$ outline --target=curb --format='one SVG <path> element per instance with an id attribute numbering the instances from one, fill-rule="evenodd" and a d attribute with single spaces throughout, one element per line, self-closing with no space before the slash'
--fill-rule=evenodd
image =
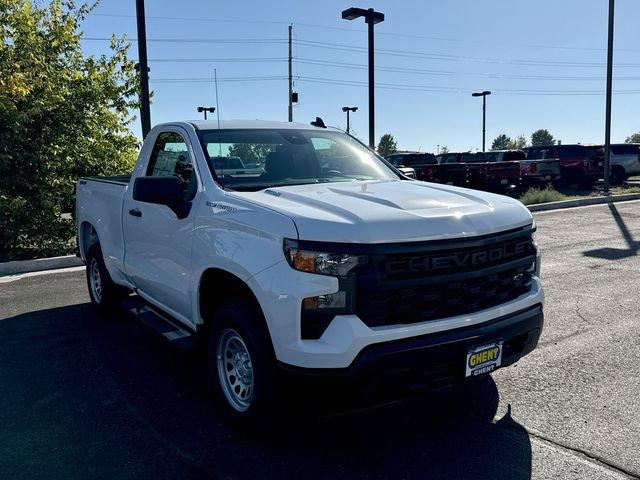
<path id="1" fill-rule="evenodd" d="M 83 264 L 82 260 L 74 255 L 63 256 L 19 261 L 13 261 L 0 263 L 0 276 L 12 275 L 17 274 L 39 271 L 72 267 L 84 265 Z"/>
<path id="2" fill-rule="evenodd" d="M 640 194 L 626 194 L 622 195 L 603 196 L 552 202 L 529 205 L 526 207 L 532 212 L 536 212 L 577 207 L 626 201 L 635 200 L 640 200 Z"/>

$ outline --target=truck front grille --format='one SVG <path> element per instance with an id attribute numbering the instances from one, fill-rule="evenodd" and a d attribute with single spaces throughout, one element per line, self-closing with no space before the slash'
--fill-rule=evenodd
<path id="1" fill-rule="evenodd" d="M 368 265 L 357 273 L 356 288 L 356 313 L 370 327 L 416 323 L 469 314 L 500 305 L 515 299 L 531 290 L 533 273 L 535 268 L 535 248 L 533 244 L 531 227 L 494 235 L 459 241 L 415 244 L 403 251 L 392 253 L 376 253 L 371 256 Z"/>

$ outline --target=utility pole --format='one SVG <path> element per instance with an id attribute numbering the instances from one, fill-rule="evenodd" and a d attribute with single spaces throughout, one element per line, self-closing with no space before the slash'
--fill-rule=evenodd
<path id="1" fill-rule="evenodd" d="M 288 121 L 293 123 L 293 90 L 292 67 L 292 23 L 288 27 Z"/>
<path id="2" fill-rule="evenodd" d="M 604 195 L 609 195 L 609 178 L 610 158 L 611 144 L 610 146 L 611 126 L 612 92 L 613 47 L 614 29 L 614 0 L 609 0 L 608 27 L 607 69 L 606 92 L 606 106 L 605 129 L 604 164 L 604 170 L 603 174 L 604 182 Z"/>
<path id="3" fill-rule="evenodd" d="M 347 118 L 347 125 L 346 132 L 349 133 L 350 131 L 350 112 L 356 112 L 358 109 L 358 107 L 351 107 L 345 106 L 341 108 L 343 112 L 346 112 Z"/>
<path id="4" fill-rule="evenodd" d="M 482 151 L 485 152 L 486 150 L 485 139 L 486 141 L 486 97 L 492 93 L 489 91 L 483 91 L 481 92 L 476 92 L 472 93 L 472 97 L 477 97 L 481 96 L 483 99 L 483 116 L 482 137 Z"/>
<path id="5" fill-rule="evenodd" d="M 138 41 L 138 53 L 139 61 L 138 66 L 140 78 L 140 114 L 143 140 L 147 135 L 151 128 L 149 94 L 148 72 L 149 72 L 147 56 L 145 15 L 144 0 L 136 0 L 137 35 Z"/>
<path id="6" fill-rule="evenodd" d="M 374 81 L 374 25 L 383 21 L 385 17 L 383 13 L 374 11 L 374 8 L 364 9 L 353 7 L 342 11 L 342 18 L 348 20 L 353 20 L 363 16 L 368 27 L 368 66 L 369 110 L 369 144 L 370 148 L 375 149 L 375 119 L 374 92 L 375 88 Z"/>

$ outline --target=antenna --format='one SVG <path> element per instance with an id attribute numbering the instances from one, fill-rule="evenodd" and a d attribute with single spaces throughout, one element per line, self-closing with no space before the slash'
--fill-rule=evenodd
<path id="1" fill-rule="evenodd" d="M 222 156 L 221 147 L 221 143 L 220 120 L 220 108 L 218 96 L 217 70 L 218 69 L 214 68 L 214 79 L 215 87 L 216 101 L 217 109 L 216 107 L 217 115 L 218 132 L 219 142 L 219 154 L 220 158 Z"/>

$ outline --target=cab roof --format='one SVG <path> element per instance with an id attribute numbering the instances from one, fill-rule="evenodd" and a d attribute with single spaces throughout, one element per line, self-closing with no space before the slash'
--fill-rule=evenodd
<path id="1" fill-rule="evenodd" d="M 215 119 L 210 119 L 206 120 L 195 120 L 189 121 L 197 130 L 218 130 L 219 127 L 221 130 L 234 129 L 287 129 L 298 130 L 302 129 L 307 130 L 319 130 L 326 131 L 326 128 L 317 127 L 308 123 L 288 122 L 257 120 L 221 120 L 218 128 L 218 121 Z"/>

